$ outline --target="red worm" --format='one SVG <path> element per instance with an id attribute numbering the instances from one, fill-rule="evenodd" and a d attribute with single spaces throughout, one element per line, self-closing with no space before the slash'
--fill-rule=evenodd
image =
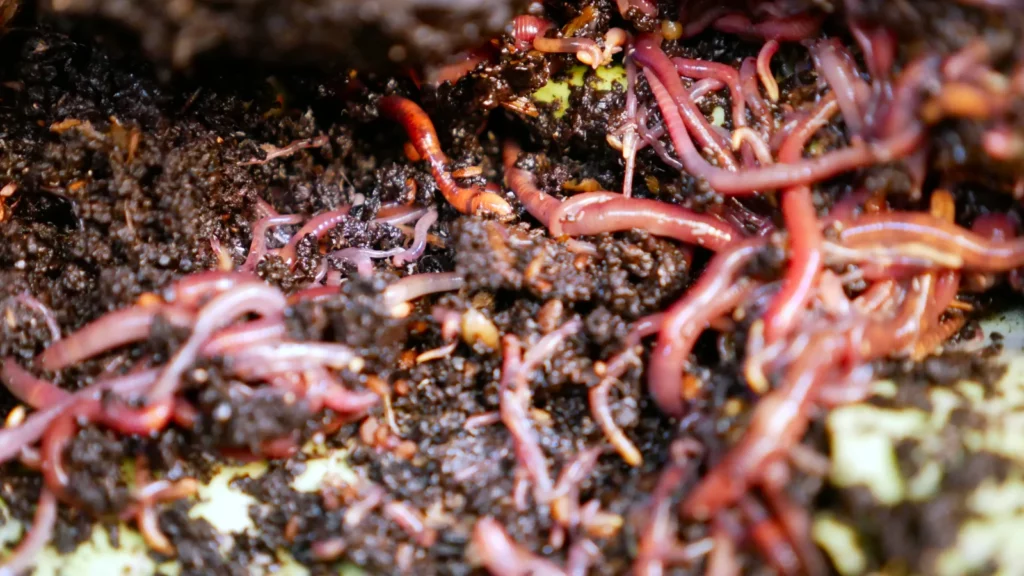
<path id="1" fill-rule="evenodd" d="M 21 454 L 23 448 L 33 443 L 45 434 L 51 423 L 81 402 L 99 399 L 101 394 L 107 391 L 129 397 L 135 397 L 154 382 L 158 374 L 157 370 L 153 369 L 108 380 L 102 380 L 79 390 L 53 405 L 42 408 L 28 417 L 23 423 L 15 427 L 0 429 L 0 463 L 5 462 Z M 5 364 L 14 360 L 6 359 Z"/>
<path id="2" fill-rule="evenodd" d="M 109 401 L 104 403 L 97 418 L 103 425 L 122 434 L 147 436 L 165 428 L 171 420 L 174 413 L 176 403 L 174 398 L 168 398 L 140 408 L 132 408 L 119 401 Z"/>
<path id="3" fill-rule="evenodd" d="M 383 510 L 384 515 L 389 518 L 397 524 L 422 547 L 429 548 L 436 541 L 437 535 L 435 531 L 428 527 L 422 513 L 403 502 L 392 501 L 385 504 Z"/>
<path id="4" fill-rule="evenodd" d="M 447 158 L 441 149 L 435 129 L 425 112 L 415 103 L 405 98 L 394 96 L 381 98 L 379 108 L 382 114 L 402 124 L 420 156 L 428 162 L 435 180 L 446 200 L 459 211 L 466 214 L 486 214 L 502 217 L 510 216 L 512 212 L 511 207 L 502 197 L 477 186 L 466 188 L 459 187 L 447 168 Z"/>
<path id="5" fill-rule="evenodd" d="M 782 196 L 782 210 L 786 228 L 790 237 L 790 263 L 785 276 L 782 289 L 773 300 L 764 317 L 766 341 L 770 344 L 786 336 L 794 326 L 798 316 L 807 306 L 823 263 L 822 243 L 823 239 L 818 219 L 813 203 L 811 189 L 805 185 L 785 189 Z M 779 155 L 779 162 L 790 163 L 801 160 L 804 145 L 817 130 L 826 125 L 838 108 L 835 97 L 828 96 L 818 106 L 808 119 L 795 129 L 783 145 Z"/>
<path id="6" fill-rule="evenodd" d="M 780 522 L 776 519 L 759 503 L 751 496 L 747 495 L 740 500 L 738 506 L 746 521 L 750 539 L 779 575 L 785 576 L 800 574 L 800 562 L 793 545 Z"/>
<path id="7" fill-rule="evenodd" d="M 740 85 L 739 74 L 735 69 L 725 64 L 714 62 L 676 57 L 672 61 L 680 75 L 698 79 L 717 79 L 728 87 L 732 98 L 733 120 L 734 128 L 746 125 L 745 100 Z"/>
<path id="8" fill-rule="evenodd" d="M 705 179 L 713 190 L 725 195 L 751 194 L 755 192 L 814 183 L 851 170 L 904 157 L 918 148 L 924 136 L 924 128 L 915 121 L 890 138 L 867 145 L 851 147 L 827 153 L 812 159 L 805 159 L 793 164 L 777 164 L 735 172 L 711 166 L 700 154 L 691 141 L 675 103 L 656 71 L 648 67 L 645 73 L 669 131 L 670 136 L 687 171 L 696 177 Z M 657 45 L 647 42 L 641 37 L 634 54 L 640 64 L 646 66 L 652 62 L 648 57 L 655 53 L 664 54 Z M 668 81 L 679 80 L 674 72 Z"/>
<path id="9" fill-rule="evenodd" d="M 561 203 L 558 199 L 543 192 L 535 185 L 535 177 L 531 172 L 514 167 L 521 152 L 520 145 L 509 139 L 504 145 L 503 156 L 506 184 L 531 215 L 547 228 L 551 226 L 552 220 L 551 216 L 557 211 Z"/>
<path id="10" fill-rule="evenodd" d="M 266 233 L 269 228 L 279 226 L 300 224 L 302 221 L 302 216 L 298 215 L 272 215 L 260 219 L 253 225 L 251 246 L 247 258 L 239 270 L 245 272 L 253 272 L 266 252 Z"/>
<path id="11" fill-rule="evenodd" d="M 615 194 L 600 201 L 570 207 L 565 211 L 559 211 L 556 223 L 560 231 L 571 236 L 586 235 L 641 229 L 657 236 L 671 238 L 681 242 L 704 247 L 714 251 L 719 251 L 741 236 L 740 231 L 730 224 L 715 217 L 697 213 L 682 207 L 655 200 L 623 197 Z M 572 198 L 580 199 L 582 195 Z M 587 194 L 603 194 L 596 192 Z"/>
<path id="12" fill-rule="evenodd" d="M 790 446 L 801 438 L 807 427 L 806 411 L 814 398 L 814 392 L 819 381 L 840 359 L 846 343 L 844 336 L 824 335 L 813 342 L 787 371 L 783 387 L 761 398 L 756 407 L 750 426 L 740 441 L 704 478 L 683 502 L 683 512 L 689 516 L 701 519 L 707 519 L 723 508 L 732 504 L 741 498 L 769 462 L 777 458 Z"/>
<path id="13" fill-rule="evenodd" d="M 37 378 L 17 364 L 13 358 L 9 357 L 3 360 L 3 365 L 0 371 L 0 379 L 13 396 L 30 407 L 38 410 L 53 406 L 67 399 L 71 394 L 50 382 Z"/>
<path id="14" fill-rule="evenodd" d="M 276 317 L 282 314 L 287 304 L 285 297 L 279 290 L 261 282 L 240 285 L 214 298 L 200 310 L 191 335 L 171 359 L 150 391 L 148 397 L 152 401 L 158 401 L 173 395 L 179 385 L 182 374 L 194 363 L 202 345 L 217 331 L 234 322 L 238 317 L 251 313 L 266 317 Z"/>
<path id="15" fill-rule="evenodd" d="M 766 127 L 771 127 L 775 124 L 768 104 L 761 95 L 758 86 L 758 72 L 757 61 L 753 58 L 748 57 L 741 62 L 739 74 L 740 84 L 745 100 L 758 123 Z"/>
<path id="16" fill-rule="evenodd" d="M 318 241 L 339 224 L 348 219 L 349 207 L 346 206 L 320 214 L 312 218 L 298 230 L 281 250 L 279 255 L 285 263 L 294 269 L 296 263 L 298 244 L 307 236 L 312 235 Z"/>
<path id="17" fill-rule="evenodd" d="M 532 15 L 521 15 L 514 19 L 512 25 L 512 34 L 515 49 L 522 51 L 532 47 L 540 52 L 553 53 L 575 53 L 580 61 L 595 68 L 601 65 L 604 59 L 602 51 L 595 41 L 587 38 L 548 38 L 543 35 L 554 26 L 548 20 Z"/>
<path id="18" fill-rule="evenodd" d="M 894 35 L 884 27 L 873 27 L 869 28 L 855 21 L 850 21 L 850 32 L 860 47 L 871 76 L 878 79 L 885 79 L 889 78 L 895 60 L 896 50 L 896 41 Z"/>
<path id="19" fill-rule="evenodd" d="M 209 339 L 201 348 L 200 354 L 205 357 L 215 357 L 243 350 L 249 346 L 279 341 L 287 335 L 287 330 L 283 320 L 275 318 L 265 318 L 225 328 Z"/>
<path id="20" fill-rule="evenodd" d="M 199 307 L 205 299 L 245 282 L 259 280 L 259 277 L 249 272 L 237 272 L 205 271 L 188 275 L 179 280 L 169 287 L 162 295 L 165 301 L 185 308 L 194 309 Z"/>
<path id="21" fill-rule="evenodd" d="M 650 34 L 642 34 L 637 39 L 633 56 L 638 64 L 656 74 L 670 97 L 669 99 L 678 108 L 676 115 L 681 115 L 686 128 L 697 140 L 701 147 L 711 150 L 723 167 L 732 170 L 737 170 L 737 162 L 729 150 L 721 144 L 708 123 L 706 118 L 690 97 L 673 63 L 660 47 L 661 37 Z M 683 153 L 679 148 L 677 144 L 677 153 Z"/>
<path id="22" fill-rule="evenodd" d="M 770 67 L 771 60 L 779 49 L 780 45 L 777 40 L 772 39 L 766 42 L 758 54 L 756 61 L 757 74 L 761 81 L 770 100 L 774 102 L 778 100 L 779 96 L 779 88 Z"/>
<path id="23" fill-rule="evenodd" d="M 22 368 L 12 358 L 6 358 L 0 373 L 0 378 L 12 394 L 27 405 L 38 410 L 42 410 L 59 405 L 71 398 L 72 394 L 47 381 L 36 378 Z M 125 434 L 147 434 L 165 427 L 173 410 L 173 402 L 152 405 L 141 409 L 131 409 L 120 403 L 109 402 L 95 413 L 107 427 Z"/>
<path id="24" fill-rule="evenodd" d="M 863 215 L 840 232 L 840 243 L 856 250 L 864 259 L 883 258 L 894 263 L 925 268 L 936 268 L 963 269 L 988 272 L 1005 272 L 1024 265 L 1024 239 L 995 240 L 989 239 L 942 219 L 925 213 L 913 212 L 892 212 L 880 214 Z"/>
<path id="25" fill-rule="evenodd" d="M 681 487 L 685 481 L 695 458 L 700 456 L 703 451 L 701 446 L 691 439 L 675 440 L 670 447 L 671 458 L 665 469 L 661 472 L 652 492 L 647 508 L 646 521 L 639 536 L 638 549 L 632 568 L 632 573 L 638 576 L 655 576 L 664 573 L 668 553 L 672 551 L 675 544 L 673 514 L 673 496 Z"/>
<path id="26" fill-rule="evenodd" d="M 512 22 L 512 35 L 514 42 L 514 47 L 520 51 L 527 50 L 532 46 L 535 39 L 542 36 L 545 32 L 553 26 L 551 22 L 545 19 L 532 15 L 521 15 L 514 18 Z"/>
<path id="27" fill-rule="evenodd" d="M 898 81 L 893 88 L 893 93 L 888 112 L 883 118 L 881 133 L 885 138 L 893 138 L 908 129 L 915 129 L 919 124 L 917 116 L 922 97 L 923 87 L 938 77 L 941 59 L 938 55 L 921 57 L 909 63 L 904 69 Z"/>
<path id="28" fill-rule="evenodd" d="M 921 274 L 913 279 L 898 313 L 888 320 L 870 322 L 861 328 L 854 331 L 850 338 L 848 353 L 854 362 L 874 360 L 907 348 L 917 338 L 926 320 L 925 316 L 930 308 L 937 278 L 935 274 Z M 951 278 L 951 282 L 957 279 Z"/>
<path id="29" fill-rule="evenodd" d="M 847 129 L 852 137 L 862 134 L 865 120 L 864 109 L 871 95 L 870 88 L 858 75 L 852 56 L 835 38 L 810 44 L 808 48 L 815 63 L 817 71 L 826 81 L 839 106 Z"/>
<path id="30" fill-rule="evenodd" d="M 453 84 L 471 72 L 480 64 L 491 59 L 494 51 L 489 43 L 479 48 L 459 54 L 453 61 L 442 65 L 433 70 L 429 77 L 432 84 L 439 85 L 447 82 Z"/>
<path id="31" fill-rule="evenodd" d="M 617 6 L 620 13 L 624 18 L 628 18 L 630 9 L 636 9 L 642 14 L 651 17 L 656 17 L 658 14 L 658 9 L 655 3 L 651 0 L 616 0 Z"/>
<path id="32" fill-rule="evenodd" d="M 484 567 L 494 576 L 520 576 L 528 574 L 532 576 L 567 576 L 566 572 L 550 561 L 534 554 L 513 541 L 499 522 L 490 517 L 484 517 L 477 521 L 473 529 L 472 544 Z"/>
<path id="33" fill-rule="evenodd" d="M 530 399 L 521 392 L 528 389 L 522 367 L 522 350 L 518 338 L 512 335 L 505 335 L 502 340 L 503 359 L 499 408 L 501 420 L 513 438 L 517 461 L 533 482 L 535 499 L 539 504 L 548 502 L 554 486 L 547 460 L 539 442 L 538 434 L 529 415 Z"/>
<path id="34" fill-rule="evenodd" d="M 991 213 L 978 216 L 972 223 L 972 231 L 981 236 L 996 241 L 1005 241 L 1013 238 L 1017 235 L 1016 226 L 1012 219 L 1006 214 L 1001 214 Z"/>
<path id="35" fill-rule="evenodd" d="M 697 338 L 710 321 L 733 309 L 748 294 L 752 284 L 746 280 L 737 278 L 750 260 L 764 245 L 764 239 L 755 239 L 738 243 L 716 255 L 693 287 L 666 312 L 664 324 L 659 334 L 657 343 L 651 354 L 648 370 L 648 387 L 656 403 L 667 414 L 678 417 L 684 414 L 682 373 L 688 361 L 689 354 Z"/>
<path id="36" fill-rule="evenodd" d="M 698 245 L 718 251 L 741 235 L 735 227 L 714 217 L 696 213 L 681 207 L 659 201 L 625 197 L 620 194 L 602 191 L 580 194 L 563 203 L 538 189 L 531 172 L 513 167 L 519 152 L 518 146 L 510 142 L 505 145 L 506 182 L 530 213 L 548 228 L 556 238 L 564 234 L 572 236 L 589 235 L 638 229 L 643 229 L 655 235 L 672 238 L 685 243 Z"/>
<path id="37" fill-rule="evenodd" d="M 159 306 L 135 306 L 109 313 L 50 346 L 39 355 L 40 366 L 46 371 L 56 371 L 106 351 L 148 338 L 153 324 L 157 317 L 162 317 L 173 325 L 180 327 L 190 326 L 194 318 L 193 313 L 176 306 L 157 305 Z"/>
<path id="38" fill-rule="evenodd" d="M 783 386 L 761 399 L 757 406 L 749 427 L 740 441 L 705 477 L 683 503 L 684 514 L 699 518 L 707 518 L 741 498 L 752 484 L 758 481 L 770 462 L 778 458 L 804 434 L 808 424 L 808 408 L 815 399 L 822 380 L 833 374 L 833 367 L 845 359 L 856 365 L 874 360 L 905 348 L 920 335 L 934 290 L 935 274 L 924 274 L 914 278 L 898 312 L 886 318 L 867 317 L 860 323 L 840 333 L 820 334 L 806 347 L 786 371 Z"/>
<path id="39" fill-rule="evenodd" d="M 42 437 L 41 449 L 43 478 L 47 488 L 55 494 L 60 500 L 69 501 L 70 497 L 68 493 L 69 476 L 63 464 L 64 452 L 78 430 L 78 419 L 92 420 L 99 412 L 99 400 L 88 400 L 63 413 L 52 422 Z"/>

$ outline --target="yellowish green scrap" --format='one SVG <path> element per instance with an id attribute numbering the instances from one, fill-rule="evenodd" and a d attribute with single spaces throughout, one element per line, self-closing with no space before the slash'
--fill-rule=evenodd
<path id="1" fill-rule="evenodd" d="M 619 63 L 594 69 L 584 66 L 575 66 L 570 70 L 567 78 L 550 81 L 533 93 L 532 98 L 535 102 L 545 104 L 557 104 L 553 111 L 553 115 L 556 119 L 563 117 L 568 108 L 571 91 L 572 87 L 582 87 L 585 81 L 592 82 L 595 89 L 602 91 L 611 91 L 616 83 L 624 89 L 628 86 L 625 70 Z"/>

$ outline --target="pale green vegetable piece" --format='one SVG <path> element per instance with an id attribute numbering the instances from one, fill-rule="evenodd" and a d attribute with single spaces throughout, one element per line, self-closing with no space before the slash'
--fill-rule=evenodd
<path id="1" fill-rule="evenodd" d="M 592 78 L 596 89 L 603 91 L 611 91 L 616 83 L 626 89 L 627 83 L 625 69 L 620 65 L 617 64 L 599 68 L 589 75 L 590 68 L 583 66 L 572 67 L 568 79 L 550 81 L 532 94 L 534 102 L 548 104 L 553 103 L 558 104 L 553 113 L 555 118 L 561 118 L 567 110 L 572 87 L 582 87 L 586 78 Z"/>

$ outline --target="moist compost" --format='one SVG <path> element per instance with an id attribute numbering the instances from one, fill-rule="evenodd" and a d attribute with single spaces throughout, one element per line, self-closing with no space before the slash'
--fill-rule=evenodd
<path id="1" fill-rule="evenodd" d="M 99 394 L 94 414 L 62 420 L 73 432 L 57 453 L 67 477 L 51 542 L 64 554 L 91 537 L 93 526 L 157 517 L 144 531 L 154 559 L 177 558 L 183 574 L 243 574 L 278 564 L 284 551 L 317 574 L 336 573 L 339 562 L 373 573 L 473 574 L 495 566 L 494 551 L 481 545 L 480 528 L 493 521 L 517 547 L 515 561 L 539 574 L 582 566 L 594 574 L 625 574 L 652 561 L 679 575 L 725 565 L 750 574 L 844 572 L 835 556 L 820 554 L 805 525 L 823 513 L 854 525 L 871 570 L 897 565 L 928 573 L 973 513 L 966 503 L 983 482 L 1005 480 L 1019 463 L 993 449 L 976 450 L 959 432 L 983 432 L 989 420 L 959 383 L 973 381 L 995 398 L 1002 373 L 979 343 L 975 317 L 1018 296 L 1021 270 L 958 270 L 952 293 L 923 332 L 939 339 L 866 358 L 857 367 L 898 387 L 891 396 L 866 390 L 851 402 L 834 385 L 800 412 L 806 422 L 781 457 L 766 463 L 710 523 L 691 512 L 692 500 L 764 425 L 757 408 L 786 389 L 782 368 L 769 370 L 767 389 L 758 390 L 745 363 L 793 261 L 786 216 L 775 195 L 720 195 L 709 180 L 672 167 L 686 158 L 658 96 L 665 90 L 645 59 L 663 55 L 739 66 L 762 51 L 766 39 L 728 33 L 724 23 L 682 36 L 674 2 L 545 2 L 543 14 L 559 31 L 609 48 L 612 28 L 629 30 L 629 54 L 645 68 L 632 74 L 613 53 L 607 78 L 580 66 L 580 52 L 517 49 L 523 28 L 495 36 L 511 19 L 513 3 L 458 2 L 439 12 L 418 2 L 380 3 L 381 13 L 353 17 L 355 2 L 195 2 L 182 12 L 163 2 L 69 1 L 25 6 L 0 40 L 0 357 L 69 393 L 173 365 L 201 322 L 173 315 L 191 280 L 246 271 L 265 281 L 261 299 L 281 298 L 281 339 L 338 355 L 341 345 L 359 361 L 329 366 L 316 385 L 252 374 L 261 365 L 237 346 L 190 361 L 173 384 L 177 409 L 160 428 L 127 435 L 99 416 L 107 409 L 146 410 L 152 398 Z M 889 11 L 884 3 L 860 2 L 826 11 L 799 2 L 772 4 L 768 19 L 816 14 L 814 34 L 851 48 L 849 66 L 885 68 L 852 37 L 850 27 L 895 32 L 890 68 L 864 87 L 898 110 L 899 81 L 930 55 L 942 62 L 984 40 L 988 77 L 970 80 L 995 91 L 1006 80 L 1006 105 L 980 111 L 945 103 L 938 76 L 919 87 L 935 114 L 901 119 L 927 128 L 928 154 L 881 160 L 816 181 L 807 193 L 813 227 L 838 212 L 879 218 L 951 206 L 951 227 L 999 229 L 1009 243 L 1019 227 L 1024 162 L 1024 15 L 994 6 L 931 0 Z M 566 216 L 560 236 L 509 174 L 520 170 L 549 201 L 623 189 L 625 131 L 638 128 L 635 101 L 642 102 L 646 145 L 635 154 L 631 196 L 710 216 L 757 246 L 737 270 L 744 304 L 706 321 L 682 358 L 686 414 L 676 416 L 651 389 L 647 367 L 662 350 L 659 335 L 623 350 L 643 322 L 655 322 L 700 283 L 724 247 L 636 227 L 579 235 L 567 229 L 589 224 L 584 207 Z M 867 488 L 830 483 L 828 464 L 837 424 L 826 415 L 847 404 L 881 410 L 932 410 L 947 391 L 961 403 L 932 438 L 905 437 L 894 447 L 900 473 L 910 479 L 933 464 L 943 471 L 930 499 L 892 504 Z M 225 555 L 212 525 L 189 515 L 195 482 L 208 481 L 222 465 L 269 460 L 267 473 L 231 482 L 258 502 L 248 510 L 256 530 L 237 535 Z M 825 100 L 830 86 L 804 45 L 785 41 L 771 62 L 781 95 L 740 121 L 779 128 Z M 75 331 L 122 311 L 165 305 L 141 338 L 47 370 L 46 349 L 72 355 Z M 51 485 L 24 452 L 0 467 L 0 496 L 10 517 L 27 524 Z M 828 155 L 884 133 L 884 108 L 871 108 L 858 134 L 846 109 L 815 131 L 807 157 Z M 528 389 L 523 418 L 552 480 L 565 492 L 546 501 L 526 443 L 509 424 L 512 396 Z M 292 484 L 326 450 L 343 450 L 355 481 L 328 475 L 312 493 Z M 719 86 L 694 105 L 713 131 L 739 132 L 729 91 Z M 828 262 L 847 306 L 872 286 L 869 262 Z M 432 61 L 483 44 L 467 70 L 435 69 L 435 78 L 394 71 L 393 63 Z M 417 116 L 394 117 L 407 102 L 421 107 L 435 130 L 452 186 L 437 174 Z M 602 390 L 616 426 L 643 458 L 632 465 L 593 407 Z M 808 320 L 826 309 L 833 317 L 814 325 L 826 341 L 846 324 L 818 295 Z M 0 386 L 0 412 L 14 429 L 26 401 Z M 489 199 L 490 215 L 472 215 L 461 204 L 467 191 Z M 921 282 L 941 282 L 938 266 L 891 300 L 898 310 Z M 175 486 L 145 500 L 137 488 L 155 480 Z M 822 236 L 835 246 L 846 240 L 842 219 Z M 425 298 L 396 298 L 396 286 L 424 288 Z M 297 230 L 332 214 L 337 217 L 303 237 Z M 250 385 L 261 378 L 289 392 L 278 394 Z M 383 36 L 407 53 L 401 59 L 381 46 Z M 315 387 L 335 386 L 327 408 Z M 560 99 L 539 96 L 551 85 L 565 89 Z M 653 509 L 671 510 L 663 529 Z M 731 283 L 706 304 L 729 298 Z M 511 141 L 526 151 L 506 159 Z M 736 151 L 741 170 L 755 165 Z M 188 73 L 166 73 L 168 61 Z"/>

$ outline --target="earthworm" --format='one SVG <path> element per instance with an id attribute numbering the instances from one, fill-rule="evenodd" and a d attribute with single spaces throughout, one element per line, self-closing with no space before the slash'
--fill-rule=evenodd
<path id="1" fill-rule="evenodd" d="M 402 124 L 420 157 L 427 161 L 431 169 L 433 176 L 446 200 L 459 211 L 466 214 L 485 214 L 500 217 L 511 216 L 511 206 L 500 196 L 481 187 L 462 188 L 457 185 L 447 168 L 447 159 L 441 149 L 435 129 L 429 118 L 419 105 L 405 98 L 394 96 L 390 96 L 380 99 L 378 106 L 382 114 Z"/>

